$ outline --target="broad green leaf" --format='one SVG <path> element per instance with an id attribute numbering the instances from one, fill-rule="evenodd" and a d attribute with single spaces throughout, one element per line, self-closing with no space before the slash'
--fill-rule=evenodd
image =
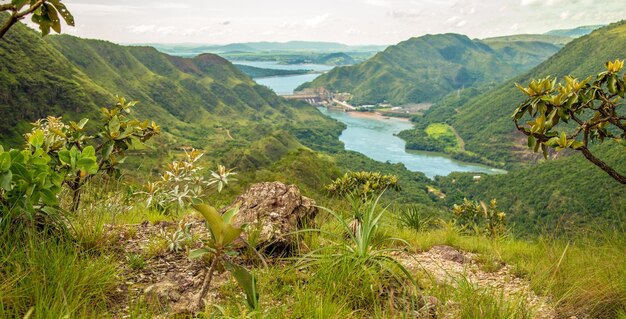
<path id="1" fill-rule="evenodd" d="M 67 24 L 71 26 L 74 26 L 74 19 L 72 15 L 67 9 L 64 4 L 59 1 L 61 0 L 48 0 L 48 2 L 52 4 L 56 8 L 58 12 Z"/>
<path id="2" fill-rule="evenodd" d="M 190 250 L 188 258 L 191 259 L 196 259 L 201 257 L 208 253 L 210 253 L 210 250 L 206 248 L 198 248 L 200 249 Z"/>
<path id="3" fill-rule="evenodd" d="M 62 164 L 69 165 L 70 165 L 71 161 L 70 155 L 70 151 L 65 148 L 58 152 L 58 157 Z"/>
<path id="4" fill-rule="evenodd" d="M 228 270 L 233 276 L 242 290 L 245 292 L 248 306 L 252 309 L 257 309 L 259 305 L 259 295 L 257 291 L 256 280 L 253 274 L 243 267 L 232 263 L 224 259 L 224 268 Z"/>
<path id="5" fill-rule="evenodd" d="M 28 140 L 29 144 L 36 148 L 40 148 L 43 145 L 44 141 L 44 132 L 40 130 L 36 130 L 30 135 Z"/>
<path id="6" fill-rule="evenodd" d="M 222 218 L 224 222 L 229 224 L 232 222 L 232 218 L 238 213 L 239 208 L 237 207 L 230 209 L 222 215 Z"/>
<path id="7" fill-rule="evenodd" d="M 96 159 L 95 150 L 93 146 L 86 146 L 82 151 L 82 155 L 83 159 L 85 157 L 93 158 L 95 161 Z"/>
<path id="8" fill-rule="evenodd" d="M 0 154 L 0 173 L 9 171 L 11 167 L 11 161 L 12 163 L 11 156 L 8 152 L 3 152 L 1 153 Z"/>
<path id="9" fill-rule="evenodd" d="M 83 157 L 77 160 L 76 168 L 89 174 L 96 174 L 98 171 L 98 166 L 96 162 L 93 158 L 89 158 Z"/>
<path id="10" fill-rule="evenodd" d="M 8 171 L 1 174 L 0 175 L 0 187 L 6 191 L 10 191 L 12 188 L 11 183 L 13 175 L 11 171 Z"/>
<path id="11" fill-rule="evenodd" d="M 225 223 L 222 217 L 219 213 L 215 208 L 205 204 L 201 204 L 199 205 L 193 205 L 193 207 L 201 213 L 205 218 L 214 237 L 215 241 L 218 246 L 225 246 L 231 243 L 241 235 L 242 229 L 234 227 L 232 225 Z"/>
<path id="12" fill-rule="evenodd" d="M 118 117 L 117 116 L 113 116 L 109 122 L 109 132 L 112 136 L 114 133 L 118 133 L 119 136 L 119 134 L 120 122 Z"/>
<path id="13" fill-rule="evenodd" d="M 57 12 L 54 6 L 48 3 L 44 3 L 43 6 L 45 6 L 47 16 L 51 23 L 51 27 L 55 32 L 60 33 L 61 31 L 61 26 L 59 17 Z"/>

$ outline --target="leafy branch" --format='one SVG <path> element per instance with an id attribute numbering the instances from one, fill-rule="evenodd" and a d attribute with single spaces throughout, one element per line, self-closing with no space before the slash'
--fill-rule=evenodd
<path id="1" fill-rule="evenodd" d="M 624 110 L 622 100 L 626 94 L 626 74 L 619 76 L 625 61 L 616 60 L 605 63 L 607 70 L 597 75 L 594 82 L 591 76 L 581 81 L 571 76 L 565 76 L 565 83 L 556 84 L 556 79 L 547 78 L 531 81 L 527 88 L 517 83 L 516 86 L 529 98 L 519 105 L 513 114 L 516 129 L 528 137 L 528 147 L 537 152 L 541 150 L 546 158 L 548 147 L 558 152 L 568 148 L 581 152 L 585 158 L 603 170 L 618 182 L 626 185 L 626 176 L 607 164 L 590 151 L 590 145 L 595 142 L 602 143 L 607 139 L 611 139 L 626 146 L 626 114 L 618 114 Z M 575 124 L 574 130 L 566 130 L 559 122 Z M 524 124 L 519 122 L 527 115 L 532 119 Z"/>

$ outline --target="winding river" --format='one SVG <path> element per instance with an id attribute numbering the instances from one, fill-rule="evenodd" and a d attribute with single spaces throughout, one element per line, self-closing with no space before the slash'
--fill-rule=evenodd
<path id="1" fill-rule="evenodd" d="M 438 153 L 405 151 L 405 141 L 394 135 L 401 131 L 412 128 L 412 124 L 404 119 L 371 116 L 357 112 L 347 112 L 329 110 L 323 107 L 319 107 L 320 112 L 328 116 L 346 124 L 347 128 L 342 132 L 340 139 L 345 145 L 345 149 L 359 152 L 375 160 L 383 162 L 402 163 L 410 170 L 422 172 L 430 178 L 438 175 L 445 176 L 452 172 L 478 172 L 492 174 L 502 173 L 505 171 L 481 165 L 461 162 L 446 157 Z M 303 75 L 265 78 L 256 78 L 257 83 L 268 86 L 278 94 L 290 94 L 296 87 L 305 82 L 313 80 L 319 74 L 307 74 Z M 300 65 L 282 65 L 275 62 L 250 62 L 236 61 L 236 63 L 266 68 L 285 69 L 312 69 L 318 71 L 324 71 L 332 68 L 328 66 L 308 64 Z"/>

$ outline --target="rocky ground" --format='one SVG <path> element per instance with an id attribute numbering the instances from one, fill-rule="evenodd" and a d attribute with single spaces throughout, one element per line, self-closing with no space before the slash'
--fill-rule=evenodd
<path id="1" fill-rule="evenodd" d="M 443 284 L 456 285 L 459 279 L 466 279 L 478 289 L 489 289 L 493 291 L 501 292 L 504 297 L 511 298 L 523 297 L 527 304 L 535 310 L 535 318 L 540 319 L 557 318 L 556 313 L 548 298 L 537 295 L 531 288 L 527 281 L 513 275 L 510 266 L 502 263 L 498 266 L 498 270 L 491 272 L 484 271 L 477 259 L 478 255 L 458 250 L 449 246 L 434 246 L 430 250 L 412 255 L 401 254 L 397 256 L 407 269 L 414 271 L 423 271 L 428 279 L 432 280 L 437 284 Z M 450 313 L 450 318 L 454 318 L 454 311 Z"/>

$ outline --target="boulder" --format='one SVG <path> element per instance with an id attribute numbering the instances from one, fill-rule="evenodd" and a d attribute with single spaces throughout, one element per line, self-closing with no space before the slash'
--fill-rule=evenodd
<path id="1" fill-rule="evenodd" d="M 295 242 L 292 233 L 308 223 L 309 227 L 318 211 L 313 199 L 302 196 L 297 186 L 293 185 L 286 185 L 280 182 L 265 182 L 252 185 L 245 193 L 236 198 L 234 202 L 222 211 L 226 211 L 234 207 L 239 207 L 239 212 L 235 217 L 233 224 L 238 227 L 247 224 L 246 229 L 242 237 L 255 246 L 279 252 L 293 246 Z"/>

